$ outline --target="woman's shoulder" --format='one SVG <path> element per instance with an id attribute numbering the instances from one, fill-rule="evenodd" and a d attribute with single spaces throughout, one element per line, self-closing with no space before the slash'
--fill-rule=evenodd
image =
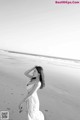
<path id="1" fill-rule="evenodd" d="M 41 82 L 39 81 L 40 80 L 35 77 L 33 77 L 31 81 L 34 81 L 34 87 L 35 85 L 39 87 L 41 86 Z"/>
<path id="2" fill-rule="evenodd" d="M 36 80 L 34 86 L 40 87 L 41 86 L 41 82 L 37 80 L 37 82 Z"/>
<path id="3" fill-rule="evenodd" d="M 41 82 L 39 81 L 37 81 L 38 88 L 39 87 L 41 86 Z"/>

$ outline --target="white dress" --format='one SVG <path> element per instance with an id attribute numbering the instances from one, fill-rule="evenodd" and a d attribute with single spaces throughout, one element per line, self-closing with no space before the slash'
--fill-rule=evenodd
<path id="1" fill-rule="evenodd" d="M 37 94 L 37 90 L 40 88 L 41 84 L 41 82 L 38 82 L 38 86 L 36 90 L 30 97 L 27 101 L 27 106 L 28 116 L 28 120 L 44 120 L 44 115 L 43 114 L 39 109 L 39 99 Z"/>

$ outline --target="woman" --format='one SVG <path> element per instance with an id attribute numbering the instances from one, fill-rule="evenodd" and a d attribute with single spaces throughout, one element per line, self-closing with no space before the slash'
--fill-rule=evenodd
<path id="1" fill-rule="evenodd" d="M 28 119 L 29 120 L 44 120 L 44 115 L 43 114 L 39 109 L 39 101 L 38 97 L 37 92 L 38 89 L 42 89 L 45 85 L 44 79 L 43 68 L 40 66 L 36 66 L 31 69 L 25 72 L 24 74 L 32 80 L 27 84 L 27 86 L 32 85 L 33 85 L 29 91 L 28 89 L 28 94 L 27 95 L 21 102 L 19 106 L 20 113 L 22 110 L 22 103 L 26 102 L 27 104 Z M 33 75 L 28 74 L 32 71 L 33 71 Z"/>

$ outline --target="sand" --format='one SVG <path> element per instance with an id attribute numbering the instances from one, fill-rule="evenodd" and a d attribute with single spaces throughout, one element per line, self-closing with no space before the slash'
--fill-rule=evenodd
<path id="1" fill-rule="evenodd" d="M 38 91 L 39 98 L 40 102 L 40 110 L 44 113 L 46 120 L 80 120 L 80 63 L 75 61 L 67 61 L 59 59 L 51 59 L 35 56 L 23 55 L 14 53 L 10 53 L 6 51 L 2 50 L 0 50 L 0 111 L 9 111 L 9 120 L 27 120 L 26 109 L 26 105 L 24 102 L 23 107 L 23 112 L 21 113 L 19 113 L 18 106 L 21 100 L 25 97 L 27 93 L 27 89 L 26 85 L 29 80 L 24 74 L 25 71 L 35 66 L 36 65 L 40 65 L 42 66 L 44 70 L 45 80 L 46 85 L 44 89 Z"/>

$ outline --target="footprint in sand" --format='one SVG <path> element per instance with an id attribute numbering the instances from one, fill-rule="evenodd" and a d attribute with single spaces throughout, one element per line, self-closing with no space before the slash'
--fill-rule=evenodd
<path id="1" fill-rule="evenodd" d="M 47 112 L 48 112 L 48 110 L 44 110 Z"/>
<path id="2" fill-rule="evenodd" d="M 13 95 L 15 93 L 10 93 Z"/>
<path id="3" fill-rule="evenodd" d="M 11 110 L 8 106 L 7 110 Z"/>

